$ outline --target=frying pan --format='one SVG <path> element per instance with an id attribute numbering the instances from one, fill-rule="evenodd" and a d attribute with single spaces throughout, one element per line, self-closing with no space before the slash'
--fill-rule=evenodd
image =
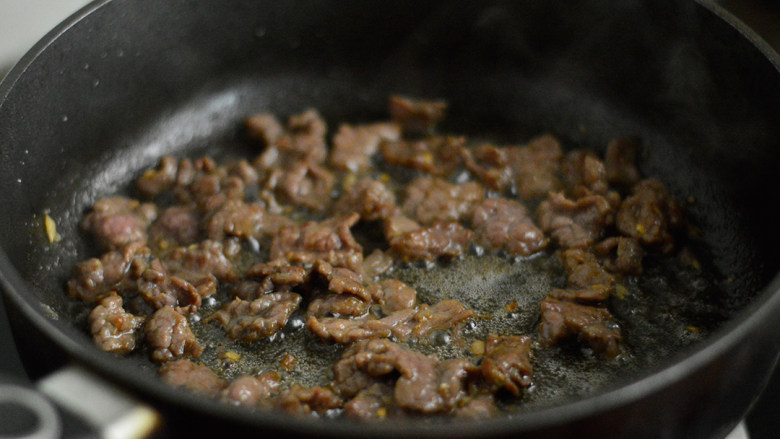
<path id="1" fill-rule="evenodd" d="M 780 232 L 774 215 L 780 190 L 776 177 L 780 159 L 780 79 L 778 54 L 713 2 L 579 0 L 571 2 L 519 1 L 344 1 L 102 0 L 90 4 L 52 31 L 8 74 L 0 88 L 0 277 L 8 306 L 41 337 L 19 334 L 23 351 L 53 343 L 75 362 L 162 410 L 174 431 L 179 421 L 202 432 L 224 432 L 226 428 L 295 436 L 342 437 L 722 437 L 735 426 L 758 395 L 776 363 L 780 349 Z M 273 413 L 251 413 L 162 385 L 150 365 L 97 351 L 81 324 L 85 318 L 62 290 L 72 264 L 95 253 L 78 229 L 78 220 L 97 198 L 126 188 L 142 169 L 153 166 L 162 154 L 189 155 L 214 152 L 215 145 L 241 150 L 239 122 L 250 113 L 267 110 L 286 115 L 314 106 L 330 121 L 384 118 L 384 102 L 389 93 L 446 98 L 452 105 L 448 128 L 470 134 L 485 134 L 513 142 L 547 131 L 560 136 L 564 142 L 602 150 L 611 137 L 629 135 L 642 139 L 642 171 L 665 182 L 678 197 L 696 199 L 688 214 L 711 251 L 712 264 L 724 277 L 725 301 L 732 305 L 733 316 L 709 338 L 624 382 L 617 382 L 587 397 L 525 412 L 514 417 L 474 423 L 406 421 L 369 424 L 291 418 Z M 41 224 L 45 211 L 57 220 L 62 242 L 48 244 Z"/>

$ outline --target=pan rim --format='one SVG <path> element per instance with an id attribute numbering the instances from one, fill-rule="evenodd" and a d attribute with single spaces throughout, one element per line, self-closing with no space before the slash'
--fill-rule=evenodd
<path id="1" fill-rule="evenodd" d="M 397 437 L 399 433 L 442 437 L 451 435 L 454 428 L 462 435 L 487 437 L 509 432 L 523 432 L 561 423 L 579 420 L 626 404 L 654 393 L 698 371 L 741 341 L 759 325 L 765 324 L 780 307 L 780 274 L 778 274 L 741 310 L 706 340 L 662 362 L 657 367 L 639 374 L 632 382 L 591 396 L 558 405 L 531 410 L 509 419 L 498 419 L 479 422 L 461 422 L 434 424 L 407 422 L 371 425 L 371 435 L 378 437 Z M 46 317 L 30 293 L 30 288 L 12 263 L 4 249 L 0 247 L 0 283 L 5 295 L 24 316 L 75 360 L 104 377 L 109 377 L 131 391 L 176 404 L 192 411 L 207 411 L 227 420 L 236 421 L 244 425 L 261 426 L 290 430 L 302 433 L 336 435 L 358 433 L 365 430 L 365 424 L 342 422 L 325 423 L 319 420 L 294 418 L 295 422 L 289 423 L 291 417 L 235 409 L 220 402 L 194 396 L 168 386 L 162 386 L 130 371 L 113 357 L 76 340 L 71 334 L 73 330 Z M 114 0 L 97 0 L 80 9 L 44 36 L 11 70 L 0 84 L 0 109 L 20 77 L 45 49 L 77 23 Z M 780 72 L 780 56 L 759 36 L 743 23 L 712 0 L 695 0 L 702 6 L 733 27 L 753 44 L 776 69 Z"/>

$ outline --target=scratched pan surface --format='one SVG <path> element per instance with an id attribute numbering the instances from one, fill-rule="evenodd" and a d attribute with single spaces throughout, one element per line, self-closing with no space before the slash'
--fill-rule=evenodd
<path id="1" fill-rule="evenodd" d="M 0 89 L 0 235 L 2 282 L 14 307 L 69 355 L 159 406 L 173 423 L 196 419 L 204 431 L 237 428 L 276 433 L 325 436 L 538 437 L 552 435 L 659 437 L 712 437 L 728 432 L 757 395 L 777 359 L 780 300 L 777 294 L 780 234 L 773 217 L 780 189 L 774 176 L 780 160 L 780 86 L 776 55 L 741 26 L 728 24 L 717 6 L 692 2 L 575 2 L 564 7 L 540 2 L 382 2 L 128 1 L 97 1 L 52 32 L 10 73 Z M 561 397 L 531 402 L 510 418 L 477 423 L 403 421 L 370 425 L 300 419 L 239 410 L 162 386 L 151 366 L 140 355 L 121 359 L 97 351 L 84 330 L 84 308 L 72 303 L 62 289 L 71 265 L 96 253 L 76 224 L 96 198 L 127 189 L 143 169 L 154 165 L 161 155 L 254 154 L 241 141 L 240 121 L 249 113 L 268 110 L 284 116 L 313 106 L 331 123 L 385 118 L 386 96 L 392 93 L 446 98 L 452 106 L 445 130 L 517 143 L 541 132 L 556 133 L 567 147 L 588 147 L 602 151 L 610 137 L 631 135 L 641 140 L 643 173 L 664 180 L 680 199 L 695 198 L 688 212 L 705 245 L 705 283 L 685 306 L 712 331 L 697 341 L 670 334 L 670 340 L 639 350 L 630 375 L 597 371 L 566 383 Z M 500 261 L 481 285 L 510 294 L 520 283 L 540 295 L 553 280 L 527 268 L 544 260 L 516 264 Z M 57 219 L 63 242 L 48 246 L 41 227 L 45 210 Z M 406 274 L 430 293 L 458 290 L 440 279 L 420 278 L 410 269 Z M 463 280 L 485 270 L 468 258 L 454 267 Z M 661 295 L 685 288 L 689 285 L 655 285 Z M 638 327 L 657 316 L 644 315 L 633 323 Z M 532 328 L 532 316 L 520 318 Z"/>

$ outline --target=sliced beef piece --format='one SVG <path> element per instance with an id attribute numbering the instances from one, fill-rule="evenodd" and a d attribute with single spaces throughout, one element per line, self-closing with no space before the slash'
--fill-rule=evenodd
<path id="1" fill-rule="evenodd" d="M 377 382 L 364 389 L 360 390 L 358 394 L 344 405 L 344 412 L 347 418 L 364 420 L 385 418 L 388 414 L 388 408 L 394 407 L 393 387 L 387 383 Z"/>
<path id="2" fill-rule="evenodd" d="M 326 140 L 327 126 L 325 122 L 316 110 L 310 109 L 300 114 L 291 116 L 288 121 L 287 128 L 284 132 L 279 133 L 270 118 L 265 117 L 263 121 L 262 133 L 258 133 L 260 140 L 266 144 L 265 151 L 253 162 L 254 166 L 264 171 L 275 169 L 287 170 L 294 163 L 303 163 L 318 164 L 323 162 L 327 155 Z M 267 142 L 272 138 L 274 142 Z"/>
<path id="3" fill-rule="evenodd" d="M 522 389 L 530 385 L 533 372 L 531 361 L 531 338 L 527 336 L 502 336 L 490 335 L 485 342 L 485 352 L 481 366 L 481 371 L 484 378 L 494 389 L 504 389 L 518 397 Z"/>
<path id="4" fill-rule="evenodd" d="M 234 282 L 239 278 L 236 268 L 228 258 L 234 256 L 226 245 L 220 242 L 205 240 L 187 247 L 178 247 L 164 257 L 163 263 L 168 270 L 188 280 L 195 278 L 201 278 L 205 275 L 212 275 L 222 282 Z"/>
<path id="5" fill-rule="evenodd" d="M 511 186 L 513 176 L 513 172 L 510 166 L 510 161 L 507 155 L 508 149 L 495 146 L 494 145 L 484 144 L 472 149 L 466 148 L 462 149 L 462 154 L 465 166 L 482 184 L 491 189 L 497 191 L 503 191 Z"/>
<path id="6" fill-rule="evenodd" d="M 156 206 L 150 203 L 140 203 L 136 200 L 118 196 L 99 200 L 94 205 L 91 212 L 87 214 L 81 224 L 84 230 L 92 235 L 103 250 L 116 250 L 132 243 L 147 243 L 147 229 L 157 215 Z"/>
<path id="7" fill-rule="evenodd" d="M 288 414 L 301 415 L 315 413 L 319 415 L 325 415 L 329 410 L 338 409 L 343 406 L 343 400 L 336 395 L 333 391 L 320 387 L 306 388 L 294 383 L 289 389 L 282 391 L 277 400 L 277 406 Z"/>
<path id="8" fill-rule="evenodd" d="M 158 363 L 163 363 L 187 355 L 197 358 L 202 354 L 203 349 L 192 332 L 185 317 L 169 306 L 165 306 L 154 313 L 147 321 L 144 328 L 144 335 L 150 349 L 152 360 Z"/>
<path id="9" fill-rule="evenodd" d="M 632 237 L 644 245 L 656 246 L 667 252 L 672 250 L 674 246 L 673 238 L 671 232 L 682 227 L 683 219 L 682 207 L 670 194 L 662 183 L 654 179 L 646 179 L 635 185 L 632 190 L 632 195 L 626 198 L 621 204 L 616 217 L 616 225 L 619 232 L 625 236 Z"/>
<path id="10" fill-rule="evenodd" d="M 385 233 L 389 240 L 392 250 L 403 261 L 427 260 L 432 261 L 442 257 L 453 258 L 463 253 L 473 238 L 474 233 L 455 222 L 436 222 L 428 227 L 417 227 L 405 233 L 399 233 L 412 227 L 417 223 L 398 214 L 386 222 Z"/>
<path id="11" fill-rule="evenodd" d="M 541 323 L 539 327 L 541 341 L 547 345 L 553 345 L 567 338 L 574 337 L 587 344 L 595 352 L 607 358 L 615 358 L 621 353 L 621 333 L 609 310 L 548 298 L 541 302 Z"/>
<path id="12" fill-rule="evenodd" d="M 366 302 L 370 302 L 371 298 L 362 283 L 362 278 L 360 274 L 354 271 L 344 268 L 334 267 L 330 264 L 322 260 L 318 260 L 313 264 L 310 276 L 310 282 L 315 289 L 317 285 L 322 285 L 330 292 L 338 294 L 349 294 L 357 297 Z"/>
<path id="13" fill-rule="evenodd" d="M 599 195 L 591 195 L 579 198 L 575 201 L 567 198 L 562 193 L 551 193 L 548 199 L 541 203 L 537 212 L 540 226 L 545 233 L 550 233 L 559 245 L 564 248 L 582 248 L 592 245 L 601 235 L 605 228 L 614 222 L 613 210 L 608 200 Z"/>
<path id="14" fill-rule="evenodd" d="M 446 117 L 447 105 L 446 101 L 436 100 L 419 100 L 395 95 L 390 97 L 389 102 L 389 113 L 393 121 L 401 125 L 405 133 L 417 134 L 421 134 L 429 133 L 435 129 L 436 125 Z"/>
<path id="15" fill-rule="evenodd" d="M 358 340 L 373 338 L 386 338 L 392 336 L 402 340 L 409 338 L 423 338 L 437 330 L 446 330 L 474 316 L 473 311 L 469 310 L 456 300 L 446 300 L 431 306 L 423 304 L 416 309 L 402 309 L 378 320 L 372 316 L 354 319 L 347 319 L 326 317 L 320 318 L 310 317 L 307 323 L 307 328 L 320 338 L 342 344 L 348 344 Z"/>
<path id="16" fill-rule="evenodd" d="M 261 374 L 257 377 L 246 375 L 237 378 L 230 383 L 229 386 L 222 391 L 222 398 L 234 404 L 249 407 L 270 407 L 273 403 L 272 398 L 279 393 L 281 384 L 279 374 L 272 371 Z"/>
<path id="17" fill-rule="evenodd" d="M 644 254 L 644 250 L 637 240 L 633 238 L 619 237 L 610 237 L 598 243 L 593 247 L 596 254 L 603 258 L 603 263 L 606 269 L 612 272 L 628 275 L 641 275 L 643 269 L 642 262 Z"/>
<path id="18" fill-rule="evenodd" d="M 373 221 L 388 218 L 393 215 L 397 209 L 395 195 L 380 182 L 369 178 L 364 178 L 348 190 L 339 200 L 334 207 L 334 212 L 342 214 L 348 214 L 353 212 L 357 212 L 362 220 Z"/>
<path id="19" fill-rule="evenodd" d="M 396 311 L 412 308 L 416 305 L 416 300 L 417 292 L 406 284 L 396 279 L 386 279 L 377 283 L 369 285 L 367 289 L 373 301 L 381 306 L 382 311 L 386 316 Z"/>
<path id="20" fill-rule="evenodd" d="M 202 299 L 215 293 L 217 282 L 213 275 L 192 274 L 189 280 L 168 272 L 160 260 L 155 259 L 150 263 L 137 282 L 137 286 L 140 297 L 150 306 L 154 309 L 158 309 L 168 306 L 173 307 L 178 313 L 188 314 L 199 309 L 202 303 Z"/>
<path id="21" fill-rule="evenodd" d="M 75 265 L 72 270 L 72 279 L 68 281 L 67 288 L 70 296 L 86 302 L 93 302 L 99 300 L 112 291 L 122 293 L 134 290 L 136 286 L 136 281 L 146 268 L 150 255 L 150 250 L 141 243 L 132 243 L 121 249 L 105 253 L 100 259 L 92 258 Z"/>
<path id="22" fill-rule="evenodd" d="M 263 206 L 258 203 L 247 203 L 242 200 L 228 200 L 216 210 L 208 214 L 204 219 L 203 229 L 204 229 L 209 240 L 220 241 L 224 239 L 228 236 L 234 236 L 243 239 L 247 239 L 251 237 L 260 237 L 268 233 L 264 228 L 267 214 Z"/>
<path id="23" fill-rule="evenodd" d="M 562 260 L 566 271 L 569 286 L 580 288 L 587 288 L 596 285 L 602 285 L 610 288 L 614 283 L 614 277 L 605 271 L 596 256 L 588 251 L 579 249 L 571 249 L 562 252 Z"/>
<path id="24" fill-rule="evenodd" d="M 333 138 L 333 144 L 330 152 L 329 163 L 332 168 L 338 170 L 356 172 L 363 171 L 370 167 L 371 157 L 377 152 L 382 141 L 396 141 L 400 139 L 401 133 L 399 125 L 395 123 L 376 123 L 364 125 L 354 125 L 342 124 Z"/>
<path id="25" fill-rule="evenodd" d="M 302 225 L 295 225 L 282 227 L 274 238 L 271 246 L 270 259 L 284 259 L 294 264 L 311 264 L 320 259 L 338 267 L 344 267 L 354 270 L 358 270 L 362 262 L 362 248 L 352 235 L 350 229 L 359 219 L 357 212 L 353 214 L 333 217 L 321 222 L 307 222 Z"/>
<path id="26" fill-rule="evenodd" d="M 603 162 L 597 158 L 593 152 L 584 150 L 576 150 L 568 153 L 564 156 L 561 166 L 561 173 L 569 194 L 575 199 L 592 194 L 598 194 L 602 195 L 606 193 L 608 189 L 607 174 L 605 166 Z"/>
<path id="27" fill-rule="evenodd" d="M 257 169 L 255 169 L 246 159 L 241 159 L 227 166 L 228 175 L 237 177 L 241 179 L 247 187 L 255 185 L 259 183 L 260 176 Z"/>
<path id="28" fill-rule="evenodd" d="M 347 294 L 319 294 L 311 300 L 307 309 L 307 315 L 318 317 L 358 317 L 365 316 L 369 310 L 369 303 L 365 302 L 358 297 Z"/>
<path id="29" fill-rule="evenodd" d="M 233 289 L 233 295 L 245 300 L 253 300 L 264 294 L 272 292 L 283 292 L 290 291 L 295 287 L 304 284 L 308 277 L 307 271 L 303 267 L 291 266 L 286 260 L 277 260 L 266 263 L 256 263 L 247 270 L 246 277 L 248 279 L 236 285 Z"/>
<path id="30" fill-rule="evenodd" d="M 372 253 L 365 257 L 360 268 L 360 272 L 363 278 L 368 281 L 374 280 L 379 276 L 392 270 L 394 261 L 391 255 L 379 249 L 375 249 Z"/>
<path id="31" fill-rule="evenodd" d="M 421 177 L 416 179 L 405 188 L 405 200 L 402 206 L 403 212 L 423 225 L 430 225 L 438 221 L 459 221 L 471 217 L 474 211 L 484 198 L 485 194 L 484 188 L 472 181 L 461 185 L 453 185 L 439 178 Z"/>
<path id="32" fill-rule="evenodd" d="M 102 299 L 98 305 L 93 309 L 89 316 L 90 327 L 94 342 L 103 351 L 121 354 L 126 354 L 132 351 L 136 345 L 136 330 L 143 324 L 144 318 L 133 315 L 124 311 L 122 298 L 114 293 L 112 293 Z"/>
<path id="33" fill-rule="evenodd" d="M 179 204 L 195 204 L 200 212 L 205 215 L 218 209 L 226 202 L 230 200 L 243 200 L 245 192 L 245 183 L 239 176 L 228 175 L 226 167 L 218 167 L 207 173 L 201 172 L 197 173 L 190 184 L 186 186 L 176 186 L 173 192 Z M 211 168 L 208 164 L 207 168 Z"/>
<path id="34" fill-rule="evenodd" d="M 331 203 L 331 195 L 335 182 L 335 176 L 323 167 L 316 164 L 301 161 L 291 165 L 289 169 L 281 175 L 275 186 L 276 192 L 284 202 L 318 211 L 325 210 Z"/>
<path id="35" fill-rule="evenodd" d="M 142 195 L 148 198 L 156 196 L 163 192 L 171 190 L 177 187 L 185 187 L 192 182 L 198 170 L 190 159 L 184 159 L 178 162 L 172 156 L 164 156 L 161 159 L 157 168 L 148 170 L 136 181 L 136 187 Z"/>
<path id="36" fill-rule="evenodd" d="M 494 416 L 499 413 L 499 410 L 492 394 L 479 394 L 472 397 L 464 398 L 460 405 L 454 412 L 454 416 L 465 419 L 484 419 Z"/>
<path id="37" fill-rule="evenodd" d="M 558 175 L 560 171 L 560 164 L 563 154 L 560 144 L 556 138 L 550 135 L 545 135 L 533 139 L 525 146 L 508 148 L 507 155 L 518 194 L 523 199 L 528 199 L 545 196 L 550 192 L 558 191 L 563 187 Z"/>
<path id="38" fill-rule="evenodd" d="M 605 165 L 607 176 L 609 183 L 628 188 L 640 181 L 641 175 L 636 165 L 636 161 L 638 153 L 636 143 L 633 139 L 620 138 L 611 140 L 608 144 L 605 156 Z"/>
<path id="39" fill-rule="evenodd" d="M 159 373 L 164 381 L 171 385 L 178 387 L 182 387 L 192 392 L 202 395 L 214 398 L 218 397 L 221 393 L 228 385 L 227 381 L 218 377 L 212 370 L 205 366 L 194 363 L 186 358 L 168 362 L 160 366 Z"/>
<path id="40" fill-rule="evenodd" d="M 382 144 L 381 149 L 384 160 L 389 164 L 417 170 L 437 176 L 448 176 L 461 164 L 463 155 L 463 147 L 466 138 L 447 136 L 448 137 L 434 136 L 421 139 L 389 141 Z"/>
<path id="41" fill-rule="evenodd" d="M 478 243 L 489 249 L 503 249 L 512 254 L 523 256 L 529 256 L 544 248 L 547 244 L 547 240 L 542 232 L 527 215 L 527 211 L 524 205 L 518 202 L 502 198 L 484 200 L 475 210 L 471 220 Z"/>
<path id="42" fill-rule="evenodd" d="M 612 291 L 612 287 L 608 285 L 597 284 L 581 288 L 577 288 L 555 289 L 551 290 L 548 295 L 549 297 L 561 300 L 589 303 L 603 302 L 609 297 Z"/>
<path id="43" fill-rule="evenodd" d="M 168 208 L 162 211 L 155 222 L 150 226 L 148 231 L 150 246 L 165 251 L 174 247 L 190 245 L 198 240 L 200 219 L 198 212 L 194 206 L 180 206 L 176 205 Z"/>
<path id="44" fill-rule="evenodd" d="M 247 301 L 237 298 L 212 315 L 207 320 L 216 320 L 224 326 L 228 337 L 249 342 L 272 336 L 284 327 L 291 314 L 298 309 L 302 299 L 300 295 L 288 292 L 266 294 L 252 301 Z"/>
<path id="45" fill-rule="evenodd" d="M 249 138 L 258 142 L 261 146 L 266 147 L 272 146 L 284 135 L 285 131 L 283 127 L 276 117 L 270 113 L 259 113 L 246 119 L 245 124 L 246 131 Z"/>

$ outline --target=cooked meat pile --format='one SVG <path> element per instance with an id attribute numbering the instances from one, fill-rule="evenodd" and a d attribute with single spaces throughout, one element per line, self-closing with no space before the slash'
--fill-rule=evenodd
<path id="1" fill-rule="evenodd" d="M 519 400 L 534 381 L 535 351 L 577 348 L 609 363 L 629 354 L 609 301 L 626 279 L 642 276 L 644 254 L 669 255 L 679 250 L 674 238 L 683 227 L 682 209 L 659 180 L 642 179 L 636 163 L 636 144 L 621 138 L 608 143 L 604 159 L 587 150 L 566 151 L 555 137 L 545 134 L 522 145 L 500 146 L 439 134 L 437 128 L 448 108 L 444 101 L 421 101 L 393 96 L 389 104 L 390 121 L 358 125 L 340 124 L 330 138 L 325 120 L 312 108 L 281 123 L 272 113 L 259 114 L 246 119 L 247 140 L 258 149 L 257 158 L 220 164 L 207 157 L 194 160 L 165 157 L 136 181 L 136 199 L 118 196 L 98 200 L 81 224 L 104 254 L 75 265 L 66 289 L 72 297 L 95 305 L 88 322 L 96 344 L 107 353 L 148 355 L 168 383 L 242 406 L 279 409 L 289 413 L 371 419 L 413 414 L 435 414 L 479 419 L 501 413 L 500 400 Z M 471 320 L 486 319 L 454 297 L 428 304 L 414 287 L 394 277 L 396 268 L 413 263 L 431 270 L 470 252 L 479 256 L 487 253 L 521 261 L 543 253 L 557 258 L 566 281 L 537 303 L 538 332 L 492 334 L 480 340 L 467 340 L 462 330 Z M 342 353 L 317 386 L 306 386 L 285 378 L 297 365 L 291 353 L 280 359 L 278 370 L 263 370 L 230 379 L 196 361 L 212 346 L 197 337 L 196 324 L 218 328 L 232 344 L 284 343 L 284 331 L 305 331 Z M 441 339 L 460 344 L 463 356 L 443 359 L 415 348 Z M 368 252 L 354 230 L 368 230 L 379 239 Z"/>

